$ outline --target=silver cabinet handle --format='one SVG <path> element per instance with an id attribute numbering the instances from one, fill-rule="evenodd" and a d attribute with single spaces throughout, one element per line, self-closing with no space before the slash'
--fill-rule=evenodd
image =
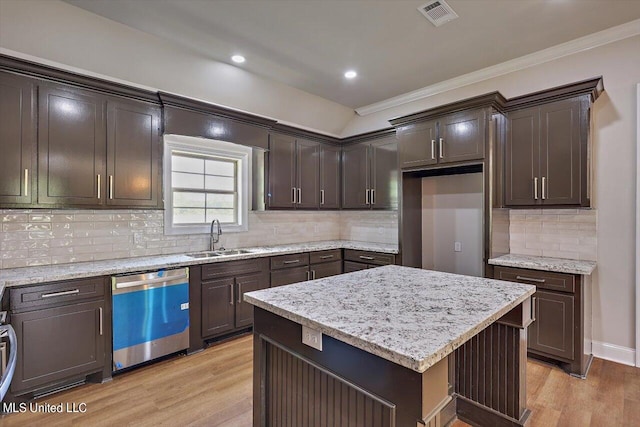
<path id="1" fill-rule="evenodd" d="M 101 307 L 99 307 L 99 335 L 102 336 L 103 334 L 103 308 Z"/>
<path id="2" fill-rule="evenodd" d="M 109 199 L 113 200 L 113 175 L 109 175 Z"/>
<path id="3" fill-rule="evenodd" d="M 371 204 L 374 205 L 375 203 L 375 189 L 371 189 Z"/>
<path id="4" fill-rule="evenodd" d="M 238 294 L 237 303 L 240 304 L 242 303 L 242 283 L 240 282 L 238 282 Z"/>
<path id="5" fill-rule="evenodd" d="M 534 177 L 534 200 L 537 200 L 538 198 L 538 178 L 536 177 Z"/>
<path id="6" fill-rule="evenodd" d="M 283 261 L 283 264 L 292 264 L 299 263 L 300 261 L 300 259 L 295 259 L 297 260 L 291 260 Z"/>
<path id="7" fill-rule="evenodd" d="M 545 185 L 546 177 L 542 177 L 541 190 L 542 188 L 542 200 L 545 200 L 546 198 Z"/>
<path id="8" fill-rule="evenodd" d="M 3 400 L 8 390 L 12 379 L 14 375 L 17 362 L 17 351 L 18 345 L 16 333 L 11 325 L 2 325 L 0 328 L 0 335 L 5 332 L 8 334 L 10 347 L 9 348 L 9 358 L 5 369 L 0 380 L 0 400 Z"/>
<path id="9" fill-rule="evenodd" d="M 29 171 L 28 169 L 24 169 L 24 179 L 25 183 L 24 186 L 25 192 L 25 196 L 28 196 L 29 194 Z"/>
<path id="10" fill-rule="evenodd" d="M 519 280 L 529 281 L 537 283 L 545 283 L 546 281 L 545 279 L 531 278 L 523 276 L 516 276 L 516 279 Z"/>
<path id="11" fill-rule="evenodd" d="M 364 204 L 369 205 L 370 203 L 370 189 L 366 189 L 366 203 Z"/>
<path id="12" fill-rule="evenodd" d="M 443 138 L 439 138 L 439 155 L 440 159 L 443 159 L 444 157 L 444 140 Z"/>
<path id="13" fill-rule="evenodd" d="M 311 280 L 310 277 L 310 272 L 308 269 L 306 273 L 307 279 L 306 279 L 307 281 Z"/>
<path id="14" fill-rule="evenodd" d="M 75 289 L 73 290 L 72 290 L 57 292 L 45 294 L 42 294 L 41 298 L 48 298 L 61 296 L 78 294 L 80 292 L 79 289 Z"/>
<path id="15" fill-rule="evenodd" d="M 296 204 L 296 198 L 297 192 L 295 187 L 293 187 L 292 190 L 292 203 L 295 204 Z"/>
<path id="16" fill-rule="evenodd" d="M 360 259 L 369 260 L 373 260 L 376 258 L 368 256 L 361 256 L 363 255 L 359 256 Z"/>
<path id="17" fill-rule="evenodd" d="M 320 204 L 323 205 L 325 204 L 325 195 L 324 190 L 320 190 Z"/>
<path id="18" fill-rule="evenodd" d="M 234 305 L 234 286 L 232 282 L 230 285 L 229 283 L 230 291 L 230 298 L 229 303 L 230 305 Z"/>
<path id="19" fill-rule="evenodd" d="M 537 317 L 536 312 L 537 299 L 534 295 L 534 297 L 532 297 L 532 321 L 535 321 Z"/>
<path id="20" fill-rule="evenodd" d="M 432 139 L 431 142 L 431 159 L 434 160 L 436 159 L 435 154 L 435 139 Z"/>
<path id="21" fill-rule="evenodd" d="M 297 203 L 300 204 L 301 204 L 301 188 L 298 188 L 297 191 L 298 195 L 298 199 Z"/>
<path id="22" fill-rule="evenodd" d="M 329 259 L 334 257 L 334 255 L 323 255 L 325 256 L 321 256 L 318 258 L 323 259 Z"/>
<path id="23" fill-rule="evenodd" d="M 313 270 L 311 271 L 312 275 L 312 280 L 315 280 L 316 278 L 316 274 L 315 270 Z"/>
<path id="24" fill-rule="evenodd" d="M 97 176 L 97 198 L 100 199 L 101 197 L 101 176 L 99 173 Z"/>

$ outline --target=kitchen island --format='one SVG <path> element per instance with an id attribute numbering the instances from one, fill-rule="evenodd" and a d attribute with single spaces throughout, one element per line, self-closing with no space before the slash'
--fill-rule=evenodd
<path id="1" fill-rule="evenodd" d="M 475 425 L 524 425 L 529 414 L 525 406 L 526 327 L 531 320 L 530 299 L 535 290 L 533 286 L 397 266 L 387 266 L 333 277 L 245 294 L 245 300 L 255 306 L 254 341 L 254 426 L 280 426 L 335 425 L 374 426 L 442 426 L 456 415 Z"/>

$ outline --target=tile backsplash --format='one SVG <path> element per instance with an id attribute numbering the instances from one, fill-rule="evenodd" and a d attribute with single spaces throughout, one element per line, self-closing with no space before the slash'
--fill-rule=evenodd
<path id="1" fill-rule="evenodd" d="M 597 211 L 593 209 L 530 209 L 525 210 L 510 210 L 509 217 L 510 252 L 514 254 L 531 255 L 594 261 L 597 260 Z"/>
<path id="2" fill-rule="evenodd" d="M 160 210 L 0 210 L 0 268 L 8 268 L 168 254 L 205 250 L 208 246 L 208 235 L 164 235 L 164 212 Z M 229 248 L 328 240 L 345 239 L 384 243 L 397 243 L 397 212 L 299 211 L 249 212 L 249 232 L 222 234 L 219 244 Z"/>

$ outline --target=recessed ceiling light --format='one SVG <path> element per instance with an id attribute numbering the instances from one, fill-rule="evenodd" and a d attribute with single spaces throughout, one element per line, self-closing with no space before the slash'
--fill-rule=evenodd
<path id="1" fill-rule="evenodd" d="M 244 63 L 245 61 L 245 57 L 241 55 L 233 55 L 231 58 L 233 62 L 238 63 Z"/>
<path id="2" fill-rule="evenodd" d="M 357 72 L 353 70 L 349 70 L 344 73 L 344 77 L 348 79 L 352 79 L 356 77 L 357 76 Z"/>

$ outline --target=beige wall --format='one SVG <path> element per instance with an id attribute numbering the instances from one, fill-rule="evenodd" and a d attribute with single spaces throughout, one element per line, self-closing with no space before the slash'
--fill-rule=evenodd
<path id="1" fill-rule="evenodd" d="M 640 35 L 630 38 L 585 51 L 526 69 L 436 95 L 429 98 L 352 120 L 343 134 L 355 134 L 388 126 L 387 119 L 411 113 L 469 97 L 498 90 L 508 98 L 597 76 L 603 75 L 605 92 L 593 107 L 594 178 L 593 205 L 598 211 L 597 246 L 597 269 L 592 281 L 594 340 L 628 349 L 635 349 L 635 274 L 635 195 L 633 183 L 636 179 L 636 135 L 636 122 L 635 87 L 640 81 Z"/>
<path id="2" fill-rule="evenodd" d="M 104 18 L 58 0 L 1 0 L 0 8 L 0 52 L 12 54 L 25 54 L 51 61 L 64 68 L 73 67 L 96 74 L 151 88 L 186 96 L 276 119 L 286 123 L 293 123 L 328 134 L 338 134 L 355 113 L 352 109 L 291 87 L 249 73 L 238 67 L 214 61 L 164 40 Z"/>
<path id="3" fill-rule="evenodd" d="M 483 186 L 482 173 L 424 178 L 422 182 L 422 264 L 423 268 L 459 274 L 482 276 L 484 271 L 483 263 Z M 461 252 L 454 251 L 454 242 L 461 242 Z"/>

